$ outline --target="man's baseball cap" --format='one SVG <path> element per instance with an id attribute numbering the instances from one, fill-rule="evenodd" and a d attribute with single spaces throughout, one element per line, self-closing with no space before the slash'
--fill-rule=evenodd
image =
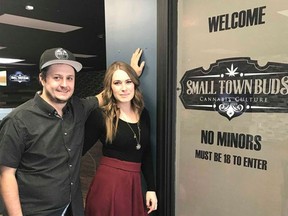
<path id="1" fill-rule="evenodd" d="M 63 64 L 67 64 L 71 66 L 78 72 L 82 69 L 82 65 L 81 63 L 76 61 L 75 58 L 75 57 L 70 51 L 63 48 L 51 48 L 53 49 L 48 49 L 44 51 L 40 58 L 39 66 L 40 70 L 40 71 L 44 68 L 51 65 L 56 64 L 62 63 Z"/>

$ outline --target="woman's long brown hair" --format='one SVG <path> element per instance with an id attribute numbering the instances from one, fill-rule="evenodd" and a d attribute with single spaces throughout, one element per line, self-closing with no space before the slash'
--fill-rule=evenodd
<path id="1" fill-rule="evenodd" d="M 102 96 L 105 104 L 102 108 L 104 112 L 104 116 L 106 127 L 106 142 L 112 143 L 117 131 L 120 112 L 119 108 L 118 108 L 116 99 L 114 98 L 111 86 L 112 84 L 112 79 L 114 72 L 118 70 L 122 70 L 126 72 L 134 84 L 135 88 L 135 94 L 131 102 L 132 109 L 140 116 L 142 111 L 144 107 L 144 103 L 143 96 L 139 88 L 140 82 L 138 77 L 136 73 L 132 67 L 128 64 L 120 61 L 116 61 L 110 65 L 105 74 L 104 80 L 103 85 L 104 83 L 104 90 Z"/>

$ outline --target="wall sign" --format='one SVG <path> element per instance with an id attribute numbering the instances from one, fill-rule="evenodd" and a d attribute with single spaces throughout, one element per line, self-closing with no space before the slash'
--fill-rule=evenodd
<path id="1" fill-rule="evenodd" d="M 10 81 L 12 82 L 16 82 L 20 83 L 25 82 L 30 82 L 30 77 L 29 75 L 25 75 L 24 73 L 20 71 L 16 71 L 15 73 L 10 75 L 9 78 Z"/>
<path id="2" fill-rule="evenodd" d="M 230 120 L 241 115 L 245 112 L 288 112 L 288 64 L 270 62 L 264 67 L 259 66 L 255 60 L 252 60 L 248 57 L 235 58 L 221 59 L 210 65 L 209 70 L 204 70 L 202 67 L 186 71 L 180 82 L 181 84 L 181 91 L 180 98 L 183 104 L 186 109 L 194 109 L 212 111 L 216 111 Z"/>

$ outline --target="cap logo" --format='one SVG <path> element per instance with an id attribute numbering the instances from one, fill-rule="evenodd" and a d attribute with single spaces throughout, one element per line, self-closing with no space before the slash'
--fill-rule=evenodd
<path id="1" fill-rule="evenodd" d="M 58 49 L 55 51 L 55 54 L 56 58 L 61 59 L 68 59 L 69 57 L 67 51 L 62 48 Z"/>

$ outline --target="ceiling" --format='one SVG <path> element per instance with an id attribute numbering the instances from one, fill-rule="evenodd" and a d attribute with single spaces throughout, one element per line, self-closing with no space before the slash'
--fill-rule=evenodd
<path id="1" fill-rule="evenodd" d="M 0 70 L 9 70 L 16 69 L 38 74 L 39 71 L 38 66 L 40 56 L 45 49 L 56 47 L 62 47 L 70 50 L 83 65 L 82 72 L 89 71 L 96 71 L 105 70 L 106 66 L 105 26 L 104 0 L 0 0 L 0 58 L 12 58 L 21 59 L 22 61 L 12 64 L 0 63 Z M 35 9 L 30 11 L 25 9 L 25 5 L 32 5 Z"/>

